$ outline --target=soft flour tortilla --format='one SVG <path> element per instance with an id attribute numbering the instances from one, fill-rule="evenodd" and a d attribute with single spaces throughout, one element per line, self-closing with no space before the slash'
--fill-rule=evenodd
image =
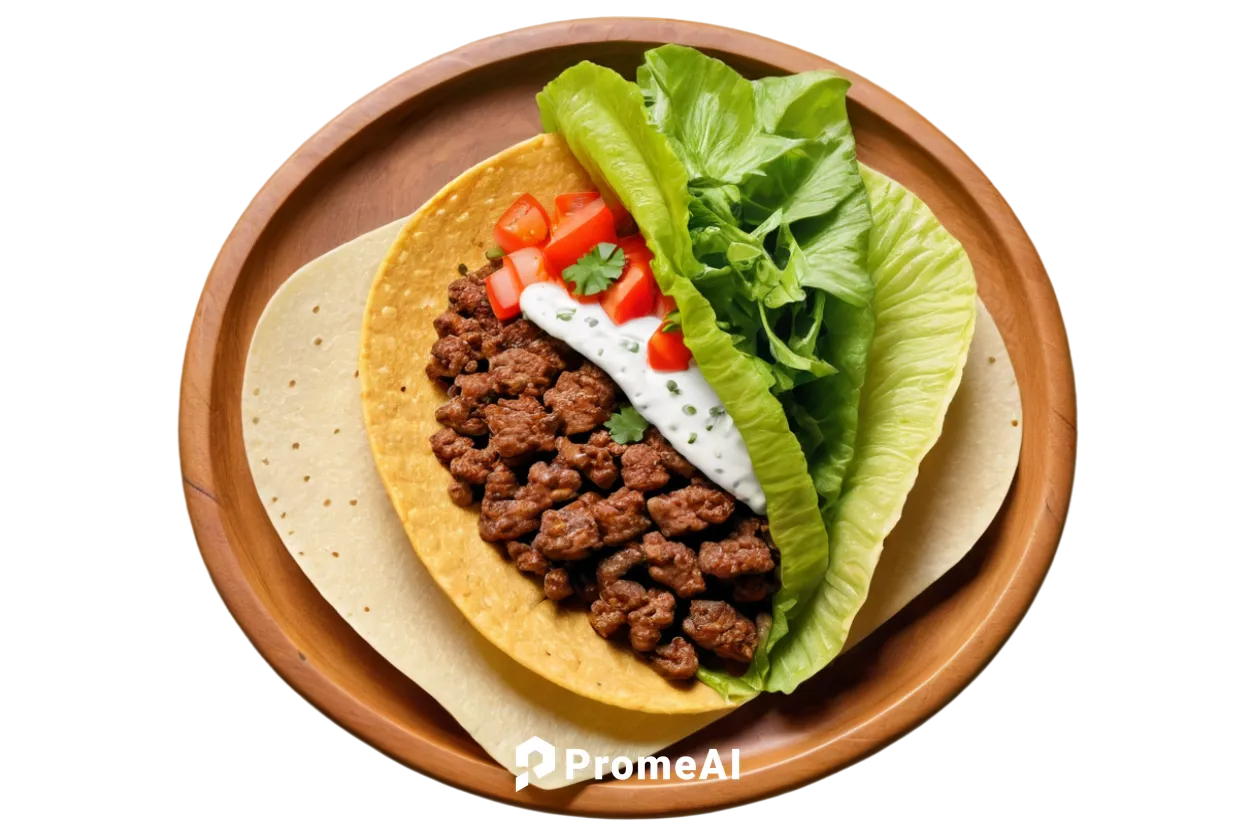
<path id="1" fill-rule="evenodd" d="M 363 310 L 370 283 L 404 220 L 359 237 L 297 271 L 274 295 L 256 328 L 246 365 L 242 418 L 248 457 L 258 493 L 287 549 L 318 590 L 376 651 L 435 698 L 497 762 L 515 774 L 514 746 L 536 734 L 556 745 L 560 764 L 568 747 L 586 748 L 593 757 L 638 756 L 656 752 L 720 717 L 723 713 L 659 716 L 625 711 L 577 696 L 528 671 L 479 635 L 460 615 L 414 554 L 374 468 L 363 423 L 356 370 Z M 885 546 L 869 600 L 855 622 L 848 648 L 957 563 L 975 543 L 1002 501 L 1016 467 L 1019 441 L 1019 397 L 1010 363 L 993 322 L 981 305 L 969 365 L 948 416 L 944 435 L 927 459 L 898 527 Z M 568 785 L 560 770 L 534 782 L 545 789 Z M 592 777 L 586 769 L 574 781 Z"/>
<path id="2" fill-rule="evenodd" d="M 276 292 L 259 321 L 247 358 L 242 401 L 242 419 L 248 458 L 258 492 L 286 548 L 317 589 L 375 650 L 437 700 L 495 760 L 516 774 L 514 748 L 535 734 L 556 746 L 560 765 L 567 747 L 585 748 L 592 757 L 639 756 L 656 752 L 718 718 L 722 713 L 649 717 L 582 698 L 527 670 L 479 635 L 464 619 L 414 554 L 376 472 L 364 427 L 356 373 L 362 316 L 370 281 L 404 221 L 399 221 L 360 237 L 300 269 Z M 567 781 L 562 768 L 531 782 L 543 788 L 556 788 L 591 777 L 591 767 Z M 439 529 L 451 503 L 441 495 L 442 504 L 430 509 L 430 526 Z M 447 474 L 437 475 L 441 493 Z"/>
<path id="3" fill-rule="evenodd" d="M 492 545 L 479 539 L 477 508 L 458 508 L 447 496 L 448 473 L 431 452 L 428 438 L 441 428 L 433 415 L 448 396 L 424 374 L 434 336 L 433 321 L 447 306 L 447 287 L 459 264 L 480 267 L 496 219 L 521 194 L 530 193 L 544 206 L 552 205 L 557 194 L 596 188 L 557 135 L 541 135 L 511 148 L 465 172 L 424 205 L 403 228 L 375 278 L 366 307 L 360 364 L 365 423 L 378 471 L 417 554 L 452 601 L 489 641 L 531 670 L 580 695 L 621 708 L 660 714 L 692 714 L 725 708 L 730 704 L 703 683 L 676 685 L 659 676 L 631 650 L 604 640 L 591 629 L 585 613 L 559 606 L 545 597 L 541 585 L 522 573 Z"/>

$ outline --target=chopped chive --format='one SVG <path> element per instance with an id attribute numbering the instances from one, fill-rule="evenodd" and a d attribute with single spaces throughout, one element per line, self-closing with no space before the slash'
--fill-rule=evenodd
<path id="1" fill-rule="evenodd" d="M 458 273 L 462 276 L 467 276 L 469 272 L 467 265 L 463 263 L 459 263 L 457 267 Z"/>
<path id="2" fill-rule="evenodd" d="M 603 348 L 599 348 L 597 354 L 598 357 L 603 356 L 604 349 Z"/>
<path id="3" fill-rule="evenodd" d="M 683 412 L 687 415 L 691 416 L 696 414 L 697 410 L 695 406 L 689 405 L 685 405 L 683 408 Z"/>
<path id="4" fill-rule="evenodd" d="M 712 416 L 717 417 L 723 415 L 726 411 L 724 407 L 720 406 L 717 406 L 710 408 L 709 413 Z"/>
<path id="5" fill-rule="evenodd" d="M 713 424 L 708 424 L 706 425 L 705 426 L 705 430 L 708 431 L 712 431 L 714 427 Z"/>
<path id="6" fill-rule="evenodd" d="M 676 396 L 682 394 L 676 381 L 672 380 L 668 380 L 666 383 L 666 387 L 669 392 Z"/>
<path id="7" fill-rule="evenodd" d="M 589 327 L 594 327 L 598 324 L 598 320 L 593 317 L 586 317 L 585 321 Z"/>
<path id="8" fill-rule="evenodd" d="M 557 319 L 568 322 L 572 320 L 576 311 L 573 309 L 559 311 L 556 315 Z"/>
<path id="9" fill-rule="evenodd" d="M 696 442 L 697 438 L 698 437 L 696 433 L 692 433 L 688 436 L 687 443 L 692 444 Z"/>
<path id="10" fill-rule="evenodd" d="M 502 248 L 497 246 L 485 251 L 485 256 L 489 261 L 494 260 L 501 259 L 505 254 Z"/>

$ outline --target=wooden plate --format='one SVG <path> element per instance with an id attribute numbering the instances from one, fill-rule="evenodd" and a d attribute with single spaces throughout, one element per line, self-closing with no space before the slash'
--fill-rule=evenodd
<path id="1" fill-rule="evenodd" d="M 1065 331 L 1052 287 L 1028 237 L 997 190 L 959 149 L 921 116 L 880 88 L 824 59 L 751 34 L 699 24 L 645 19 L 601 19 L 547 25 L 509 33 L 469 45 L 409 71 L 353 105 L 302 146 L 261 189 L 228 238 L 210 273 L 191 329 L 181 390 L 180 437 L 184 490 L 195 533 L 212 579 L 240 626 L 281 677 L 338 724 L 402 763 L 458 787 L 514 804 L 581 814 L 650 815 L 685 813 L 749 802 L 822 777 L 875 752 L 935 714 L 981 671 L 1016 627 L 1043 581 L 1061 534 L 1073 482 L 1076 440 L 1074 383 Z M 513 777 L 487 757 L 431 698 L 377 655 L 319 595 L 283 547 L 253 489 L 241 436 L 240 393 L 246 354 L 255 324 L 270 295 L 295 269 L 343 242 L 413 211 L 440 187 L 474 163 L 539 131 L 534 94 L 563 68 L 587 58 L 632 76 L 644 50 L 667 41 L 688 44 L 715 55 L 750 76 L 830 68 L 853 80 L 849 108 L 862 160 L 914 190 L 964 244 L 975 266 L 981 295 L 1000 326 L 1022 386 L 1024 433 L 1019 473 L 999 517 L 970 555 L 892 621 L 790 696 L 767 695 L 671 749 L 671 755 L 702 754 L 712 746 L 742 750 L 742 779 L 728 782 L 601 782 L 549 793 L 531 788 L 515 794 Z"/>

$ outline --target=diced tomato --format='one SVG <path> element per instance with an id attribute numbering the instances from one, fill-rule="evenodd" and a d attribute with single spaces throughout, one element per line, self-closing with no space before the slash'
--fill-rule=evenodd
<path id="1" fill-rule="evenodd" d="M 544 255 L 551 270 L 558 276 L 599 242 L 617 243 L 612 214 L 600 198 L 565 215 L 555 226 L 551 239 L 544 249 Z"/>
<path id="2" fill-rule="evenodd" d="M 506 320 L 518 316 L 520 312 L 520 298 L 523 286 L 513 266 L 508 261 L 488 277 L 485 284 L 489 301 L 495 315 L 500 320 Z"/>
<path id="3" fill-rule="evenodd" d="M 652 315 L 665 319 L 670 312 L 677 310 L 677 306 L 673 298 L 662 294 L 659 292 L 657 296 L 656 304 Z"/>
<path id="4" fill-rule="evenodd" d="M 684 343 L 681 330 L 677 328 L 666 332 L 667 323 L 662 323 L 648 341 L 647 354 L 649 365 L 657 371 L 682 371 L 687 369 L 692 356 L 691 352 Z"/>
<path id="5" fill-rule="evenodd" d="M 657 286 L 648 267 L 637 262 L 629 262 L 621 277 L 608 289 L 602 294 L 601 305 L 613 321 L 620 325 L 629 320 L 650 314 L 656 304 Z"/>
<path id="6" fill-rule="evenodd" d="M 537 247 L 529 247 L 512 252 L 504 257 L 504 261 L 513 268 L 523 288 L 535 283 L 557 281 L 549 271 L 542 250 Z"/>
<path id="7" fill-rule="evenodd" d="M 583 192 L 581 193 L 567 193 L 558 195 L 555 200 L 554 224 L 560 223 L 563 217 L 602 197 L 598 192 Z M 625 207 L 617 200 L 605 201 L 611 212 L 617 231 L 625 233 L 635 228 L 634 221 Z"/>
<path id="8" fill-rule="evenodd" d="M 634 234 L 620 239 L 619 245 L 623 250 L 628 261 L 640 263 L 645 266 L 650 266 L 653 256 L 642 235 Z"/>
<path id="9" fill-rule="evenodd" d="M 621 235 L 630 235 L 636 232 L 637 228 L 634 220 L 625 206 L 617 200 L 607 203 L 614 219 L 616 231 Z"/>
<path id="10" fill-rule="evenodd" d="M 565 216 L 599 199 L 601 195 L 597 192 L 583 192 L 579 193 L 566 193 L 557 195 L 555 199 L 554 224 L 559 224 Z"/>
<path id="11" fill-rule="evenodd" d="M 531 194 L 524 194 L 504 212 L 494 229 L 494 240 L 507 253 L 528 247 L 542 246 L 549 236 L 549 219 L 544 209 Z"/>

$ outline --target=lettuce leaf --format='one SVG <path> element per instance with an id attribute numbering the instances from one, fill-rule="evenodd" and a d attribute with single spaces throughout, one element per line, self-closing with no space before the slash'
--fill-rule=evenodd
<path id="1" fill-rule="evenodd" d="M 769 389 L 775 378 L 756 355 L 739 350 L 733 335 L 722 329 L 715 308 L 696 283 L 712 271 L 696 259 L 688 226 L 690 200 L 687 171 L 665 137 L 649 123 L 641 89 L 610 70 L 585 62 L 569 69 L 545 87 L 537 99 L 545 129 L 561 133 L 574 154 L 601 186 L 618 197 L 631 213 L 654 254 L 653 271 L 661 289 L 676 300 L 685 341 L 705 377 L 718 394 L 741 433 L 765 493 L 774 540 L 780 551 L 780 589 L 773 598 L 773 626 L 750 678 L 738 680 L 711 672 L 705 674 L 723 694 L 757 691 L 765 681 L 769 647 L 787 632 L 790 615 L 812 595 L 826 568 L 829 552 L 827 533 L 801 444 L 790 428 L 783 406 Z"/>
<path id="2" fill-rule="evenodd" d="M 974 328 L 976 288 L 972 267 L 960 243 L 947 232 L 920 199 L 886 176 L 862 167 L 873 213 L 868 262 L 874 286 L 874 334 L 864 366 L 865 375 L 854 451 L 838 501 L 823 510 L 831 519 L 832 555 L 822 585 L 805 609 L 793 617 L 789 634 L 773 649 L 766 690 L 789 692 L 833 660 L 843 646 L 852 622 L 864 600 L 885 539 L 899 518 L 921 462 L 939 436 L 946 411 L 960 380 Z M 807 408 L 818 419 L 820 405 Z M 846 436 L 830 436 L 842 445 Z M 827 473 L 815 477 L 820 484 Z"/>

